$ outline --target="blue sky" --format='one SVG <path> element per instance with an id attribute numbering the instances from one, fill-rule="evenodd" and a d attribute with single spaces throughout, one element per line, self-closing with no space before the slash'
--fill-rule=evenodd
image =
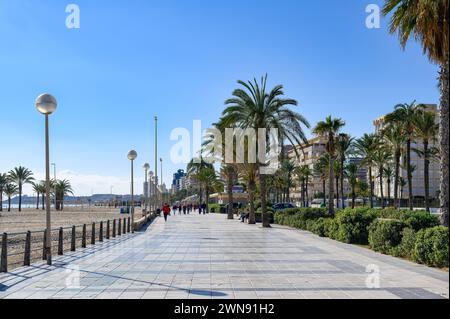
<path id="1" fill-rule="evenodd" d="M 299 101 L 298 110 L 313 124 L 330 114 L 346 121 L 345 131 L 356 136 L 373 130 L 372 121 L 392 109 L 396 103 L 415 101 L 438 104 L 437 67 L 429 63 L 417 43 L 410 43 L 406 51 L 402 51 L 396 37 L 388 34 L 386 18 L 382 20 L 381 29 L 367 29 L 365 8 L 370 3 L 384 3 L 376 0 L 318 1 L 288 0 L 180 0 L 176 1 L 120 0 L 0 0 L 0 126 L 2 130 L 2 146 L 0 160 L 0 173 L 22 164 L 41 177 L 44 169 L 43 118 L 34 110 L 34 100 L 41 92 L 50 92 L 58 98 L 59 108 L 51 118 L 51 160 L 57 164 L 58 175 L 72 178 L 77 194 L 108 193 L 113 183 L 115 192 L 127 192 L 129 168 L 126 154 L 132 147 L 139 152 L 137 166 L 149 161 L 154 166 L 153 143 L 153 116 L 160 117 L 160 154 L 164 159 L 164 181 L 170 185 L 172 173 L 181 166 L 170 163 L 169 152 L 175 142 L 169 140 L 171 130 L 177 127 L 192 129 L 192 120 L 202 120 L 204 129 L 217 120 L 238 79 L 246 80 L 268 73 L 270 85 L 284 84 L 286 95 Z M 81 12 L 81 29 L 67 29 L 65 8 L 70 2 L 79 5 Z"/>

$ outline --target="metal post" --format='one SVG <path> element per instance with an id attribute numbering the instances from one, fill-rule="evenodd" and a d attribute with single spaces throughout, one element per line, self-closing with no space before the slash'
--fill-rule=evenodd
<path id="1" fill-rule="evenodd" d="M 95 227 L 95 223 L 96 222 L 92 223 L 91 241 L 91 245 L 95 245 L 96 240 Z"/>
<path id="2" fill-rule="evenodd" d="M 29 230 L 26 235 L 25 248 L 24 257 L 24 261 L 23 265 L 26 266 L 30 266 L 31 256 L 31 233 Z"/>
<path id="3" fill-rule="evenodd" d="M 71 244 L 71 250 L 72 252 L 76 251 L 76 227 L 74 226 L 72 226 Z"/>
<path id="4" fill-rule="evenodd" d="M 43 242 L 42 261 L 43 260 L 47 260 L 46 253 L 47 236 L 47 231 L 44 231 Z"/>
<path id="5" fill-rule="evenodd" d="M 130 217 L 128 217 L 128 231 L 127 229 L 128 233 L 130 233 L 131 229 Z"/>
<path id="6" fill-rule="evenodd" d="M 118 222 L 118 236 L 121 236 L 121 232 L 122 228 L 121 219 L 119 219 Z"/>
<path id="7" fill-rule="evenodd" d="M 58 243 L 58 255 L 63 255 L 63 230 L 62 226 L 59 230 Z"/>
<path id="8" fill-rule="evenodd" d="M 0 272 L 5 272 L 5 274 L 8 270 L 8 266 L 7 255 L 8 257 L 7 248 L 7 237 L 8 239 L 7 233 L 3 233 L 2 238 L 2 246 L 1 255 L 0 268 Z"/>
<path id="9" fill-rule="evenodd" d="M 109 240 L 110 238 L 110 222 L 111 221 L 107 220 L 106 231 L 106 239 Z"/>
<path id="10" fill-rule="evenodd" d="M 86 248 L 86 224 L 83 225 L 82 234 L 82 248 Z"/>
<path id="11" fill-rule="evenodd" d="M 131 219 L 133 225 L 134 223 L 134 164 L 133 166 L 134 162 L 132 159 L 131 164 Z M 133 234 L 134 233 L 134 229 L 132 229 Z"/>
<path id="12" fill-rule="evenodd" d="M 50 199 L 50 171 L 49 148 L 49 117 L 47 113 L 45 116 L 45 143 L 46 165 L 46 232 L 47 234 L 45 246 L 47 265 L 52 265 L 51 237 L 51 222 Z"/>
<path id="13" fill-rule="evenodd" d="M 126 218 L 124 218 L 123 221 L 123 234 L 127 234 L 126 233 L 127 227 L 126 229 L 127 225 Z"/>
<path id="14" fill-rule="evenodd" d="M 103 242 L 103 221 L 100 222 L 99 235 L 99 242 Z"/>
<path id="15" fill-rule="evenodd" d="M 116 236 L 116 219 L 114 219 L 113 222 L 113 233 L 112 237 L 115 238 Z"/>
<path id="16" fill-rule="evenodd" d="M 156 115 L 155 117 L 155 163 L 155 176 L 154 195 L 154 208 L 156 212 L 156 210 L 158 206 L 158 194 L 157 190 L 158 178 L 158 134 L 158 119 Z"/>

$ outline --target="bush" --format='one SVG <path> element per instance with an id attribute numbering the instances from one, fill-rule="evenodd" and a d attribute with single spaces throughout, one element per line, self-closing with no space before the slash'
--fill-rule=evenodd
<path id="1" fill-rule="evenodd" d="M 386 254 L 390 253 L 392 249 L 400 245 L 402 238 L 402 231 L 406 225 L 403 222 L 394 220 L 377 220 L 370 225 L 369 230 L 369 235 L 368 239 L 370 248 L 381 253 Z"/>
<path id="2" fill-rule="evenodd" d="M 419 263 L 437 267 L 448 267 L 449 263 L 449 231 L 448 227 L 439 226 L 435 227 L 422 230 L 417 233 L 413 254 L 413 260 Z"/>
<path id="3" fill-rule="evenodd" d="M 330 218 L 325 218 L 321 217 L 315 221 L 313 221 L 311 226 L 310 226 L 308 230 L 321 237 L 329 237 L 330 229 L 331 224 L 333 220 Z"/>
<path id="4" fill-rule="evenodd" d="M 399 246 L 396 247 L 391 250 L 391 254 L 394 256 L 398 257 L 411 258 L 414 248 L 416 240 L 416 233 L 413 229 L 409 228 L 405 228 L 402 232 L 402 240 Z"/>
<path id="5" fill-rule="evenodd" d="M 433 215 L 428 212 L 424 211 L 398 210 L 399 209 L 387 208 L 389 209 L 377 210 L 373 210 L 377 217 L 381 218 L 390 219 L 395 219 L 399 220 L 403 222 L 410 228 L 416 231 L 427 228 L 431 228 L 439 225 L 439 220 L 437 216 Z"/>
<path id="6" fill-rule="evenodd" d="M 374 213 L 369 210 L 364 208 L 360 209 L 361 208 L 352 209 L 348 208 L 338 212 L 330 227 L 330 238 L 346 243 L 368 244 L 368 229 L 370 225 L 376 217 Z"/>
<path id="7" fill-rule="evenodd" d="M 304 230 L 308 230 L 308 221 L 315 221 L 320 218 L 327 216 L 327 210 L 320 208 L 295 208 L 291 209 L 287 209 L 283 211 L 275 213 L 275 222 L 279 224 L 297 228 Z"/>
<path id="8" fill-rule="evenodd" d="M 220 206 L 221 208 L 220 204 L 209 204 L 208 206 L 209 212 L 213 213 L 212 212 L 214 211 L 214 213 L 220 213 Z"/>
<path id="9" fill-rule="evenodd" d="M 265 219 L 266 217 L 269 221 L 269 223 L 273 224 L 275 221 L 274 217 L 274 213 L 270 211 L 268 211 L 265 215 Z M 259 210 L 259 212 L 255 212 L 255 220 L 257 223 L 261 223 L 262 221 L 262 214 Z"/>

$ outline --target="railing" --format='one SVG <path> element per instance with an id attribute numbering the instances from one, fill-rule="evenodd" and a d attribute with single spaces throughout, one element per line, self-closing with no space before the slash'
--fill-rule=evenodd
<path id="1" fill-rule="evenodd" d="M 112 240 L 132 232 L 130 216 L 129 217 L 92 223 L 88 225 L 86 224 L 69 227 L 63 227 L 51 230 L 52 254 L 61 256 L 68 251 L 74 252 L 78 249 L 86 248 L 89 245 L 93 246 L 106 240 Z M 46 260 L 45 245 L 47 232 L 44 229 L 39 231 L 32 231 L 12 233 L 2 233 L 0 240 L 1 253 L 0 260 L 0 272 L 8 272 L 8 269 L 12 269 L 24 266 L 29 266 L 34 262 L 41 260 Z M 138 230 L 147 223 L 153 221 L 156 215 L 152 213 L 144 216 L 134 223 L 134 229 Z"/>

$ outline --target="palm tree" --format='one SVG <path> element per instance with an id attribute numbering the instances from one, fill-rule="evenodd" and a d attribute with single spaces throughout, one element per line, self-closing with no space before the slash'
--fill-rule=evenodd
<path id="1" fill-rule="evenodd" d="M 32 182 L 31 184 L 34 192 L 36 193 L 36 200 L 37 198 L 36 206 L 36 210 L 39 210 L 40 194 L 40 184 L 38 183 Z"/>
<path id="2" fill-rule="evenodd" d="M 201 169 L 197 174 L 196 172 L 195 178 L 197 181 L 202 187 L 205 192 L 206 212 L 207 214 L 209 211 L 209 200 L 211 191 L 215 190 L 218 187 L 219 181 L 218 177 L 214 169 L 210 167 L 206 167 Z"/>
<path id="3" fill-rule="evenodd" d="M 244 163 L 242 164 L 237 164 L 238 166 L 239 177 L 243 179 L 243 181 L 247 184 L 247 188 L 249 195 L 249 219 L 248 224 L 256 224 L 255 211 L 255 194 L 256 190 L 257 170 L 257 165 L 253 163 Z"/>
<path id="4" fill-rule="evenodd" d="M 329 197 L 328 210 L 330 215 L 334 215 L 334 187 L 333 183 L 334 177 L 334 162 L 336 158 L 336 142 L 335 138 L 339 131 L 346 123 L 340 119 L 333 119 L 330 115 L 323 121 L 319 122 L 313 130 L 314 134 L 328 137 L 327 147 L 327 153 L 329 156 L 329 176 L 328 174 L 329 182 Z"/>
<path id="5" fill-rule="evenodd" d="M 403 198 L 404 189 L 407 184 L 406 180 L 402 177 L 399 178 L 400 195 L 400 199 L 404 199 Z"/>
<path id="6" fill-rule="evenodd" d="M 0 212 L 3 211 L 3 196 L 4 190 L 6 186 L 8 183 L 8 179 L 6 174 L 4 174 L 0 173 Z"/>
<path id="7" fill-rule="evenodd" d="M 388 165 L 388 164 L 391 159 L 391 154 L 387 148 L 383 145 L 379 145 L 379 146 L 375 151 L 373 155 L 373 161 L 375 165 L 378 170 L 378 176 L 380 185 L 380 189 L 381 203 L 383 209 L 385 208 L 384 191 L 383 177 L 384 177 L 385 166 Z"/>
<path id="8" fill-rule="evenodd" d="M 422 111 L 417 114 L 413 119 L 413 123 L 415 130 L 415 135 L 422 140 L 423 150 L 417 154 L 423 155 L 424 165 L 424 177 L 425 199 L 425 205 L 428 212 L 430 211 L 429 202 L 429 178 L 430 152 L 429 143 L 434 141 L 436 139 L 439 129 L 438 125 L 435 122 L 435 118 L 434 114 L 430 112 Z"/>
<path id="9" fill-rule="evenodd" d="M 413 207 L 413 198 L 412 183 L 411 160 L 411 146 L 414 136 L 414 126 L 413 121 L 417 114 L 423 107 L 423 105 L 417 105 L 414 100 L 413 102 L 409 104 L 405 103 L 396 105 L 394 111 L 386 116 L 386 123 L 402 123 L 403 129 L 403 134 L 406 139 L 406 166 L 408 186 L 409 198 L 409 207 L 412 211 Z"/>
<path id="10" fill-rule="evenodd" d="M 323 202 L 324 206 L 326 206 L 326 181 L 329 176 L 329 155 L 327 154 L 323 154 L 319 159 L 315 164 L 314 162 L 313 171 L 316 176 L 319 176 L 322 182 Z"/>
<path id="11" fill-rule="evenodd" d="M 390 24 L 390 33 L 398 33 L 401 45 L 404 49 L 411 35 L 421 43 L 423 50 L 431 61 L 440 65 L 439 82 L 439 86 L 441 95 L 440 110 L 440 130 L 439 134 L 441 159 L 441 189 L 440 193 L 441 199 L 442 223 L 448 227 L 449 199 L 449 100 L 449 25 L 450 17 L 448 0 L 437 0 L 433 1 L 427 0 L 387 0 L 383 9 L 383 14 L 386 15 L 393 12 Z"/>
<path id="12" fill-rule="evenodd" d="M 223 113 L 222 120 L 227 127 L 238 127 L 244 129 L 255 129 L 253 130 L 277 128 L 278 132 L 278 136 L 282 141 L 287 140 L 293 145 L 299 145 L 306 142 L 307 140 L 302 128 L 302 124 L 309 128 L 309 123 L 304 117 L 288 108 L 288 106 L 295 106 L 299 103 L 296 100 L 283 98 L 284 94 L 282 85 L 277 85 L 270 91 L 267 90 L 267 75 L 258 82 L 256 79 L 248 82 L 237 81 L 243 88 L 236 89 L 233 93 L 233 98 L 229 99 L 225 102 L 227 106 Z M 262 161 L 258 158 L 258 178 L 260 185 L 261 203 L 263 227 L 270 227 L 270 223 L 266 217 L 267 207 L 267 199 L 266 176 L 262 168 L 268 164 L 266 161 Z M 265 141 L 269 141 L 270 135 L 269 131 L 266 131 Z M 258 149 L 257 154 L 263 151 Z"/>
<path id="13" fill-rule="evenodd" d="M 378 137 L 374 134 L 364 134 L 361 138 L 356 140 L 355 147 L 357 153 L 362 159 L 362 163 L 368 170 L 369 179 L 370 197 L 370 207 L 373 208 L 374 206 L 373 200 L 374 194 L 374 186 L 372 168 L 374 165 L 373 157 L 377 147 L 378 147 Z"/>
<path id="14" fill-rule="evenodd" d="M 9 183 L 5 186 L 4 191 L 4 192 L 8 198 L 8 212 L 12 211 L 11 210 L 11 200 L 12 196 L 16 195 L 18 192 L 18 187 L 15 185 L 11 183 Z"/>
<path id="15" fill-rule="evenodd" d="M 197 175 L 204 169 L 209 168 L 213 169 L 213 165 L 204 161 L 202 157 L 199 161 L 199 159 L 193 159 L 188 163 L 187 168 L 187 175 L 195 180 L 197 179 Z M 201 183 L 198 183 L 198 192 L 200 204 L 202 203 L 203 199 L 203 189 Z M 233 206 L 233 203 L 229 204 Z"/>
<path id="16" fill-rule="evenodd" d="M 356 208 L 355 207 L 356 192 L 356 188 L 358 183 L 358 168 L 357 164 L 353 163 L 349 163 L 346 167 L 345 172 L 346 172 L 346 176 L 350 185 L 351 189 L 352 203 L 352 209 Z"/>
<path id="17" fill-rule="evenodd" d="M 73 194 L 73 190 L 69 181 L 67 180 L 59 180 L 54 183 L 55 201 L 56 205 L 56 210 L 61 211 L 64 209 L 64 197 L 70 194 L 74 195 Z"/>
<path id="18" fill-rule="evenodd" d="M 350 135 L 342 133 L 338 137 L 337 150 L 340 166 L 340 191 L 342 202 L 342 208 L 345 208 L 344 193 L 344 182 L 345 168 L 345 164 L 347 157 L 352 151 L 353 146 L 354 138 L 350 137 Z"/>
<path id="19" fill-rule="evenodd" d="M 308 207 L 309 205 L 309 196 L 308 192 L 309 180 L 312 174 L 312 172 L 308 165 L 303 165 L 295 169 L 295 173 L 297 176 L 300 182 L 301 188 L 302 206 L 304 207 Z"/>
<path id="20" fill-rule="evenodd" d="M 391 186 L 392 178 L 394 175 L 394 171 L 391 166 L 390 163 L 387 163 L 388 166 L 384 167 L 383 172 L 386 177 L 387 185 L 387 204 L 389 208 L 391 201 Z"/>
<path id="21" fill-rule="evenodd" d="M 18 187 L 19 203 L 19 212 L 21 211 L 22 197 L 23 185 L 31 183 L 34 179 L 32 176 L 33 174 L 30 170 L 21 166 L 15 168 L 8 173 L 8 180 L 12 183 L 13 183 Z"/>
<path id="22" fill-rule="evenodd" d="M 389 144 L 393 151 L 395 169 L 394 170 L 394 207 L 397 208 L 399 207 L 398 196 L 400 172 L 400 163 L 403 146 L 406 140 L 403 134 L 403 128 L 401 123 L 390 123 L 383 129 L 381 133 L 383 137 Z"/>
<path id="23" fill-rule="evenodd" d="M 227 191 L 228 199 L 228 203 L 230 203 L 227 210 L 227 217 L 230 221 L 234 218 L 233 209 L 233 205 L 234 201 L 233 196 L 233 187 L 235 183 L 237 174 L 235 165 L 233 164 L 223 164 L 221 168 L 222 175 L 226 178 Z"/>
<path id="24" fill-rule="evenodd" d="M 291 160 L 287 159 L 285 159 L 281 164 L 281 171 L 284 176 L 285 176 L 286 182 L 285 188 L 286 200 L 288 202 L 290 202 L 290 190 L 293 184 L 293 174 L 295 169 L 295 165 L 294 164 Z"/>
<path id="25" fill-rule="evenodd" d="M 46 189 L 46 185 L 45 181 L 41 181 L 39 185 L 39 192 L 41 195 L 41 206 L 42 210 L 45 210 L 45 203 Z"/>

